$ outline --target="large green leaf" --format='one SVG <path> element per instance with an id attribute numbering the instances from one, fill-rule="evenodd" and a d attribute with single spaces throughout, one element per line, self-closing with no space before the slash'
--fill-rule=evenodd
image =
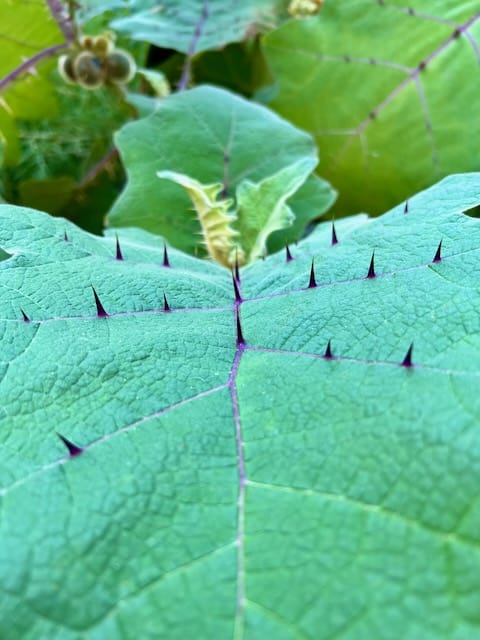
<path id="1" fill-rule="evenodd" d="M 171 48 L 191 55 L 207 50 L 221 47 L 231 42 L 237 42 L 275 25 L 283 18 L 287 17 L 287 0 L 281 0 L 217 0 L 181 0 L 163 0 L 160 7 L 151 7 L 152 2 L 138 1 L 135 3 L 140 6 L 139 10 L 126 17 L 116 19 L 112 23 L 113 28 L 129 35 L 134 39 L 149 42 L 163 48 Z"/>
<path id="2" fill-rule="evenodd" d="M 282 183 L 279 179 L 282 171 L 288 172 L 297 165 L 303 167 L 296 172 L 302 177 L 294 192 L 302 185 L 317 161 L 317 153 L 312 138 L 277 116 L 271 111 L 221 89 L 205 86 L 172 95 L 159 104 L 157 111 L 149 117 L 127 125 L 117 134 L 116 141 L 128 174 L 127 187 L 114 206 L 109 216 L 111 224 L 118 226 L 140 226 L 148 230 L 165 235 L 174 246 L 193 253 L 200 243 L 200 226 L 190 200 L 181 187 L 157 176 L 158 171 L 176 172 L 205 185 L 219 184 L 220 198 L 237 200 L 240 192 L 244 198 L 247 190 L 261 190 L 261 200 L 265 215 L 257 216 L 264 220 L 272 204 L 292 195 L 292 191 L 287 182 Z M 334 200 L 334 192 L 322 181 L 309 180 L 310 197 L 316 200 L 318 208 L 310 210 L 309 217 L 300 210 L 297 223 L 285 232 L 290 240 L 299 238 L 307 222 L 325 211 Z M 310 163 L 311 167 L 305 173 L 304 166 Z M 253 244 L 249 239 L 248 251 Z"/>
<path id="3" fill-rule="evenodd" d="M 170 249 L 168 266 L 163 266 L 162 240 L 142 230 L 119 230 L 121 255 L 117 255 L 114 234 L 105 239 L 91 236 L 67 222 L 27 209 L 0 206 L 0 244 L 11 257 L 0 263 L 1 350 L 0 547 L 0 638 L 28 640 L 224 639 L 266 640 L 343 638 L 347 639 L 468 640 L 480 638 L 480 448 L 478 387 L 480 354 L 479 276 L 480 223 L 461 212 L 480 203 L 480 174 L 452 177 L 409 201 L 407 214 L 402 204 L 381 218 L 354 217 L 337 223 L 338 243 L 332 246 L 330 225 L 320 225 L 313 235 L 292 249 L 293 261 L 278 253 L 242 270 L 236 295 L 227 271 Z M 55 431 L 84 449 L 67 453 Z M 375 249 L 375 277 L 365 277 Z M 401 364 L 413 340 L 412 362 Z M 333 357 L 324 357 L 329 339 Z M 313 257 L 315 283 L 309 276 Z M 433 261 L 442 240 L 440 260 Z M 164 292 L 171 310 L 164 310 Z"/>
<path id="4" fill-rule="evenodd" d="M 293 21 L 264 37 L 264 50 L 276 81 L 277 92 L 270 105 L 278 112 L 315 136 L 322 155 L 322 172 L 340 192 L 337 211 L 351 213 L 362 210 L 378 214 L 413 192 L 452 172 L 480 169 L 479 139 L 480 131 L 478 84 L 480 55 L 480 22 L 479 3 L 475 0 L 425 0 L 408 5 L 402 2 L 374 2 L 370 0 L 327 0 L 316 18 Z"/>

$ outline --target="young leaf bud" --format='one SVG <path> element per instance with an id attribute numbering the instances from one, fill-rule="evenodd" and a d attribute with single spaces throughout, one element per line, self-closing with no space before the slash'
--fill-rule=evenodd
<path id="1" fill-rule="evenodd" d="M 75 59 L 73 63 L 73 69 L 74 75 L 78 83 L 85 88 L 90 89 L 94 89 L 99 87 L 103 84 L 104 76 L 102 66 L 99 60 L 90 51 L 83 51 Z"/>
<path id="2" fill-rule="evenodd" d="M 135 62 L 130 54 L 126 51 L 122 49 L 115 49 L 106 56 L 104 64 L 107 79 L 113 82 L 122 84 L 130 81 L 136 73 L 136 67 Z"/>
<path id="3" fill-rule="evenodd" d="M 60 74 L 64 81 L 70 84 L 75 84 L 76 80 L 75 78 L 73 66 L 73 59 L 71 55 L 61 55 L 58 60 L 58 70 Z"/>

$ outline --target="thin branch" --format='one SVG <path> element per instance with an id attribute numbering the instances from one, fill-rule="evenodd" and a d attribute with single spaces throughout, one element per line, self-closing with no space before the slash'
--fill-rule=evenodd
<path id="1" fill-rule="evenodd" d="M 76 27 L 73 20 L 72 9 L 69 14 L 66 12 L 61 0 L 46 0 L 51 13 L 65 37 L 68 44 L 75 40 L 76 34 Z"/>
<path id="2" fill-rule="evenodd" d="M 196 47 L 203 30 L 205 24 L 209 17 L 209 0 L 204 0 L 204 3 L 201 16 L 196 26 L 194 34 L 187 53 L 183 70 L 182 75 L 178 83 L 177 88 L 179 92 L 185 90 L 190 80 L 191 72 L 191 66 L 192 58 L 196 51 Z"/>
<path id="3" fill-rule="evenodd" d="M 52 46 L 45 49 L 24 61 L 22 64 L 17 67 L 0 81 L 0 90 L 1 90 L 23 73 L 28 71 L 31 67 L 44 58 L 53 55 L 58 51 L 68 47 L 67 43 L 63 43 L 61 44 Z"/>
<path id="4" fill-rule="evenodd" d="M 79 184 L 78 183 L 78 188 L 83 188 L 96 179 L 96 178 L 107 166 L 111 162 L 115 159 L 118 154 L 118 150 L 114 147 L 111 147 L 107 152 L 88 172 L 83 178 Z"/>

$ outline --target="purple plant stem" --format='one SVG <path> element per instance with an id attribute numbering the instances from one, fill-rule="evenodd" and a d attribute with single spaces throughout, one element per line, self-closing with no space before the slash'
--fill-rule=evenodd
<path id="1" fill-rule="evenodd" d="M 79 184 L 78 183 L 78 188 L 83 188 L 91 182 L 95 180 L 99 173 L 104 170 L 109 163 L 114 160 L 118 153 L 117 147 L 111 147 L 107 152 L 88 172 L 83 178 Z"/>
<path id="2" fill-rule="evenodd" d="M 68 47 L 67 43 L 64 43 L 52 46 L 45 49 L 26 60 L 0 81 L 0 91 L 4 89 L 7 85 L 15 80 L 19 76 L 31 67 L 44 58 L 53 55 L 58 51 Z"/>
<path id="3" fill-rule="evenodd" d="M 241 294 L 235 296 L 234 315 L 237 326 L 237 348 L 228 382 L 228 386 L 231 396 L 236 439 L 237 457 L 237 463 L 239 483 L 237 506 L 238 510 L 237 523 L 237 603 L 234 638 L 240 637 L 244 622 L 245 602 L 245 569 L 244 548 L 245 526 L 245 488 L 248 483 L 246 473 L 238 396 L 236 386 L 236 379 L 241 359 L 246 347 L 240 325 L 240 307 L 242 303 Z M 239 283 L 235 281 L 235 292 L 239 291 Z"/>
<path id="4" fill-rule="evenodd" d="M 187 53 L 182 75 L 177 85 L 177 89 L 179 92 L 185 90 L 190 79 L 191 71 L 191 62 L 192 58 L 195 53 L 197 44 L 202 32 L 204 26 L 209 16 L 209 0 L 204 0 L 204 3 L 201 16 L 196 26 L 194 34 Z"/>
<path id="5" fill-rule="evenodd" d="M 61 1 L 62 0 L 46 0 L 51 13 L 65 37 L 68 44 L 75 39 L 75 27 L 69 15 L 65 13 L 65 8 Z"/>

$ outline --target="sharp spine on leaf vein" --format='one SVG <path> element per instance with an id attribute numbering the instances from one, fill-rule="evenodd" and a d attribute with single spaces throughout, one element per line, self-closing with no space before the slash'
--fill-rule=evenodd
<path id="1" fill-rule="evenodd" d="M 166 267 L 170 267 L 170 264 L 167 250 L 167 246 L 165 242 L 164 241 L 163 258 L 163 266 Z"/>
<path id="2" fill-rule="evenodd" d="M 372 253 L 372 254 L 367 275 L 366 278 L 368 279 L 372 279 L 376 277 L 375 266 L 375 249 Z"/>
<path id="3" fill-rule="evenodd" d="M 96 306 L 97 310 L 97 317 L 101 318 L 105 318 L 108 317 L 108 314 L 103 306 L 97 293 L 93 285 L 91 285 L 93 292 Z"/>
<path id="4" fill-rule="evenodd" d="M 119 261 L 123 261 L 124 260 L 120 245 L 119 241 L 118 234 L 114 234 L 116 235 L 116 254 L 115 259 Z"/>
<path id="5" fill-rule="evenodd" d="M 71 458 L 79 455 L 85 450 L 83 448 L 76 445 L 58 432 L 56 432 L 56 434 L 63 443 L 67 449 Z"/>
<path id="6" fill-rule="evenodd" d="M 310 273 L 308 288 L 310 289 L 312 288 L 316 288 L 317 286 L 316 278 L 315 277 L 314 258 L 312 258 Z"/>

